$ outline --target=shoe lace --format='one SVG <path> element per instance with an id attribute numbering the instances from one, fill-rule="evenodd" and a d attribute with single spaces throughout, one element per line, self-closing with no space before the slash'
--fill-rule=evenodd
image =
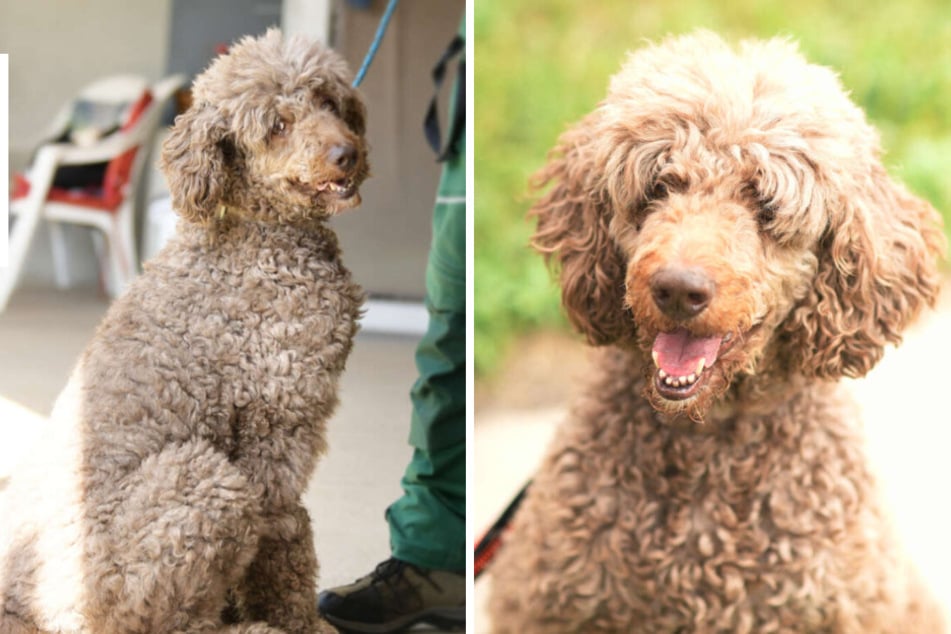
<path id="1" fill-rule="evenodd" d="M 413 570 L 416 574 L 441 592 L 442 588 L 436 581 L 431 578 L 429 571 L 408 562 L 392 557 L 378 564 L 371 574 L 371 578 L 374 583 L 380 582 L 389 587 L 397 587 L 402 580 L 407 585 L 412 586 L 405 577 L 404 572 L 407 568 Z M 415 593 L 419 594 L 417 590 L 413 588 Z"/>
<path id="2" fill-rule="evenodd" d="M 390 558 L 377 565 L 371 574 L 371 578 L 374 582 L 379 581 L 387 582 L 392 578 L 400 576 L 403 570 L 409 564 L 396 558 Z"/>

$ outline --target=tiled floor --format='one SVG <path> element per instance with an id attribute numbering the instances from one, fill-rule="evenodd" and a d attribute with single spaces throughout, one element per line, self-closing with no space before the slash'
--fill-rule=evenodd
<path id="1" fill-rule="evenodd" d="M 413 356 L 416 338 L 365 333 L 359 334 L 341 384 L 341 404 L 329 427 L 330 452 L 320 464 L 304 499 L 313 517 L 318 556 L 321 563 L 322 588 L 349 582 L 366 573 L 389 555 L 387 527 L 383 515 L 386 506 L 400 495 L 399 480 L 411 453 L 407 443 L 409 412 L 408 391 L 415 377 Z M 22 450 L 32 424 L 42 424 L 42 417 L 47 415 L 74 362 L 92 334 L 108 305 L 92 291 L 59 291 L 51 290 L 18 290 L 0 319 L 0 470 L 0 477 L 5 471 L 4 459 Z"/>

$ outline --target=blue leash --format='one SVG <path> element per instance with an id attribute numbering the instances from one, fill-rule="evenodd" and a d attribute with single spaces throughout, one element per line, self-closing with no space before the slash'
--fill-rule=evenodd
<path id="1" fill-rule="evenodd" d="M 372 61 L 375 56 L 391 18 L 395 10 L 399 0 L 389 0 L 388 4 L 379 24 L 375 35 L 362 64 L 355 77 L 352 84 L 354 88 L 358 87 L 362 82 L 367 71 Z"/>

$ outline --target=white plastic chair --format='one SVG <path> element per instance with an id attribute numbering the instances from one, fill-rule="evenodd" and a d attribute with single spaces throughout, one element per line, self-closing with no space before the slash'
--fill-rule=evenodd
<path id="1" fill-rule="evenodd" d="M 123 99 L 128 103 L 135 103 L 148 91 L 152 96 L 133 123 L 90 144 L 48 143 L 39 148 L 30 171 L 28 195 L 10 202 L 11 216 L 17 218 L 10 232 L 8 268 L 0 270 L 0 312 L 4 309 L 17 283 L 32 239 L 41 220 L 49 221 L 56 281 L 59 286 L 68 286 L 68 264 L 59 222 L 92 227 L 104 287 L 112 297 L 119 295 L 138 270 L 135 235 L 135 203 L 146 172 L 146 161 L 166 103 L 186 79 L 181 75 L 170 76 L 150 86 L 137 76 L 119 75 L 98 81 L 84 89 L 77 99 Z M 90 196 L 70 197 L 52 188 L 55 172 L 61 166 L 114 162 L 133 150 L 134 154 L 128 174 L 118 193 L 119 200 L 103 201 Z M 54 123 L 51 136 L 59 136 L 68 120 L 70 111 L 67 107 Z"/>

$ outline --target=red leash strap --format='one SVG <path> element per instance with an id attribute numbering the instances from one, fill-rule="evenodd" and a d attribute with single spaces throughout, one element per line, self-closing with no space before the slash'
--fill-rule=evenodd
<path id="1" fill-rule="evenodd" d="M 514 515 L 521 503 L 532 481 L 528 481 L 521 489 L 495 522 L 477 542 L 474 553 L 474 579 L 478 578 L 486 567 L 494 558 L 503 543 L 503 537 Z"/>

